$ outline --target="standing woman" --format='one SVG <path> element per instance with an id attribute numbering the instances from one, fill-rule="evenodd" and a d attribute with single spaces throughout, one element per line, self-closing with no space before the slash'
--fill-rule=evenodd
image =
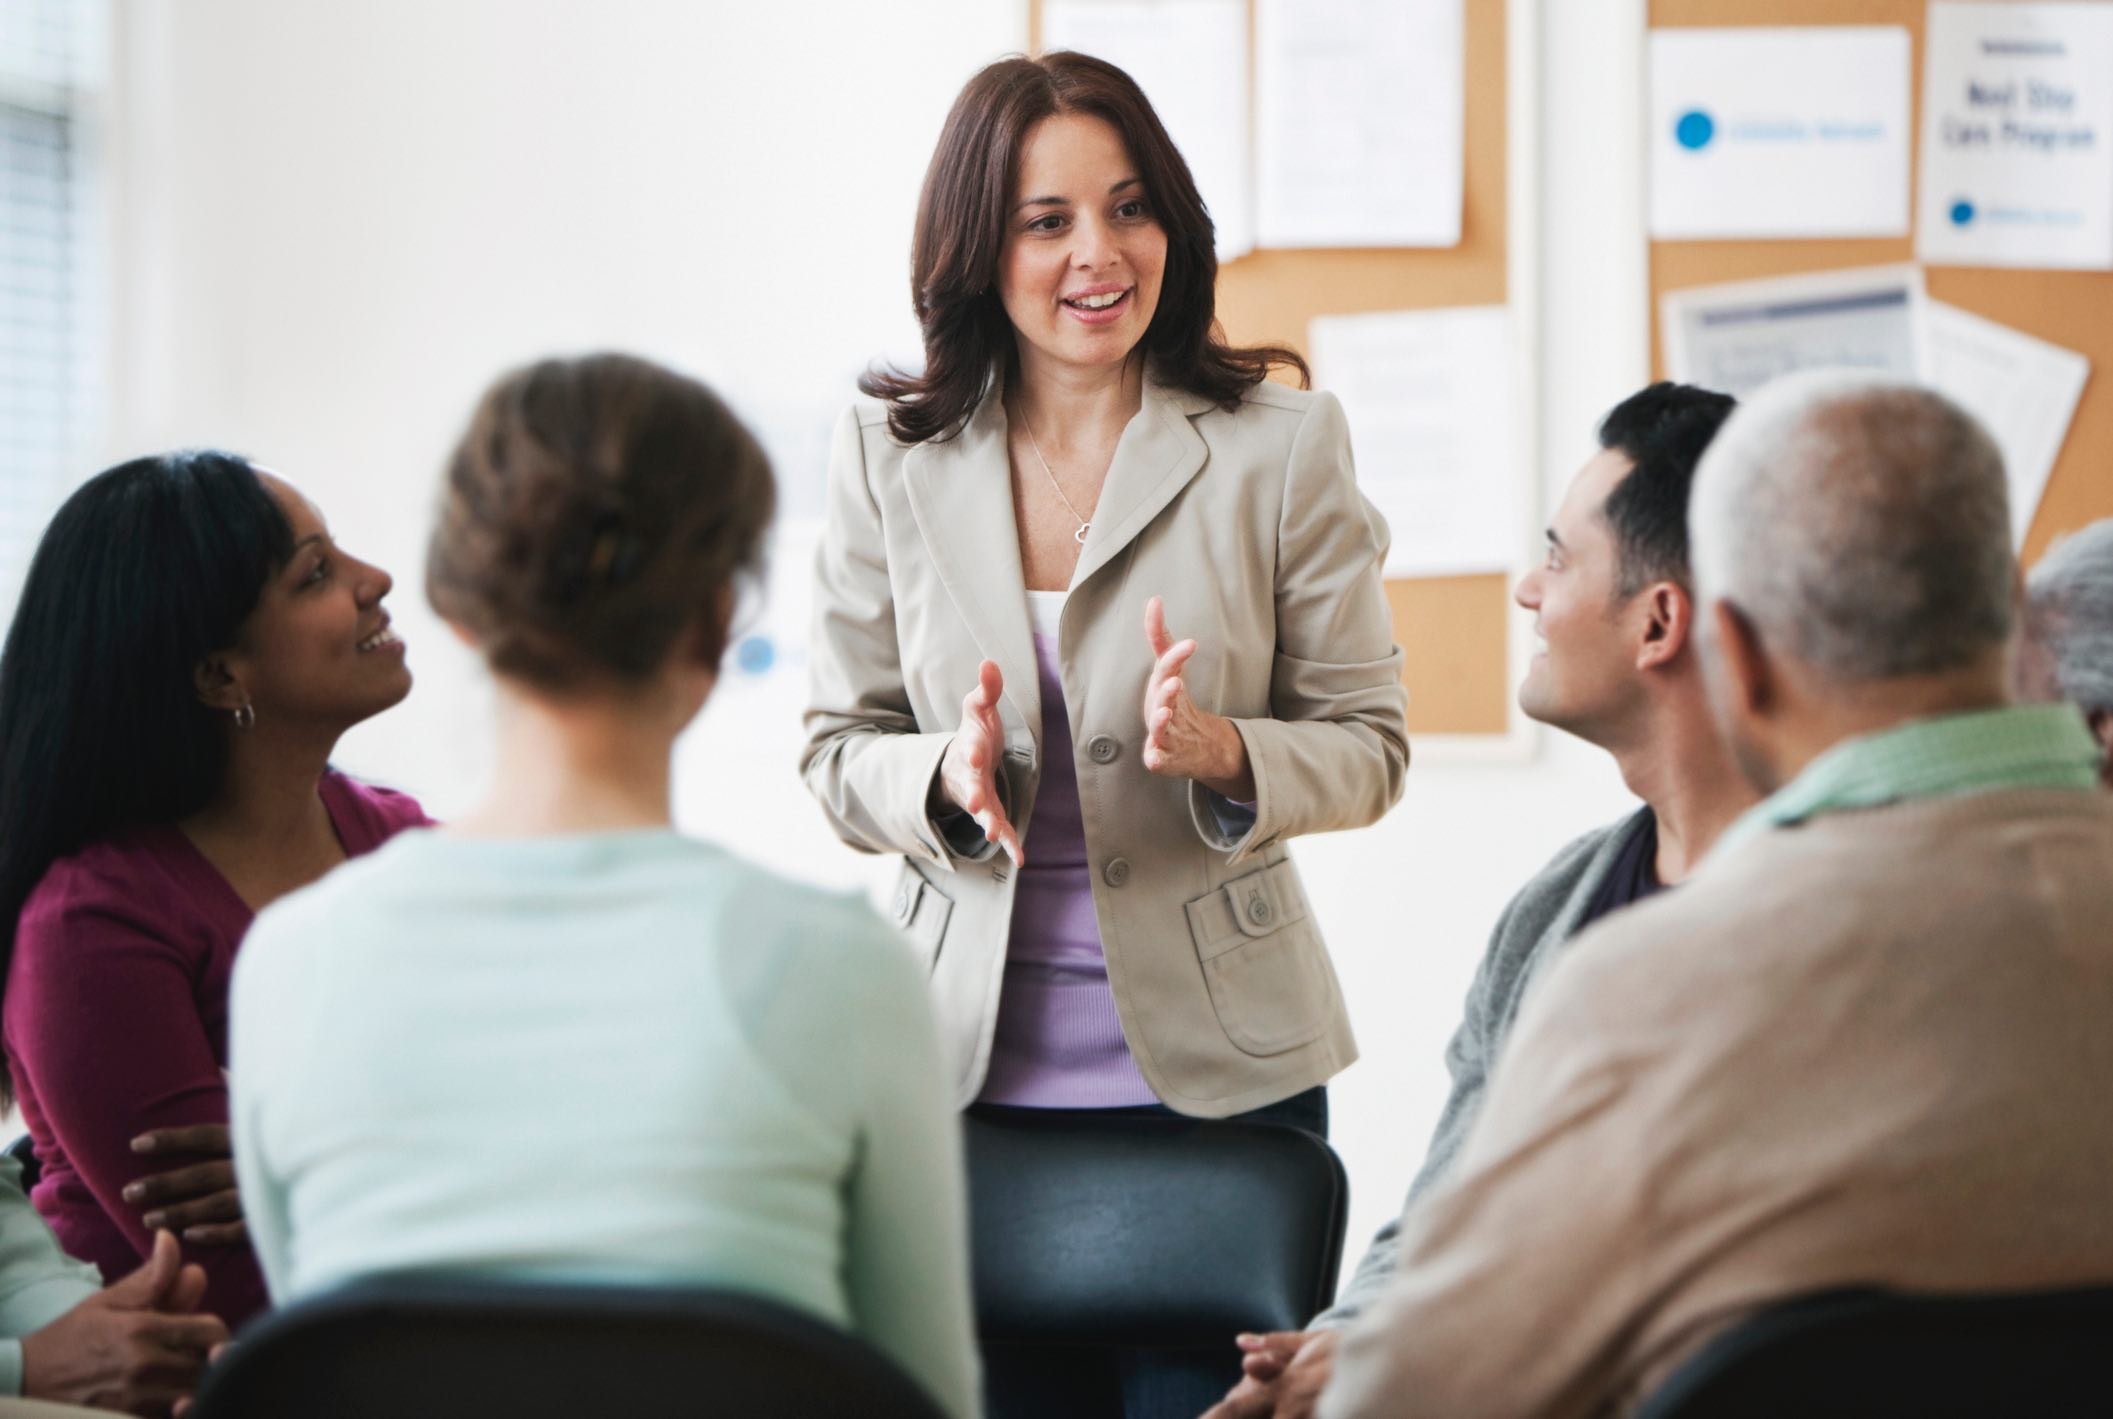
<path id="1" fill-rule="evenodd" d="M 1386 528 L 1355 487 L 1344 418 L 1335 399 L 1264 381 L 1272 365 L 1305 366 L 1288 350 L 1229 348 L 1215 328 L 1213 230 L 1186 166 L 1133 80 L 1104 61 L 1065 52 L 995 63 L 970 80 L 948 118 L 923 188 L 913 247 L 913 302 L 925 336 L 923 373 L 869 375 L 833 446 L 802 772 L 842 838 L 905 859 L 892 910 L 928 964 L 958 1101 L 1024 1111 L 1162 1107 L 1200 1118 L 1258 1117 L 1326 1131 L 1324 1083 L 1356 1057 L 1341 994 L 1285 843 L 1296 835 L 1370 824 L 1398 798 L 1408 758 L 1400 667 L 1381 584 Z M 1127 1413 L 1200 1413 L 1238 1370 L 1172 1376 L 1161 1362 L 1125 1366 Z M 993 1371 L 994 1411 L 1015 1412 L 1011 1385 Z"/>
<path id="2" fill-rule="evenodd" d="M 410 798 L 361 785 L 328 767 L 342 732 L 404 698 L 412 680 L 385 608 L 389 575 L 336 547 L 316 510 L 290 485 L 229 454 L 206 452 L 138 459 L 91 478 L 61 508 L 38 546 L 0 662 L 0 956 L 6 984 L 0 1007 L 12 1085 L 42 1168 L 32 1199 L 66 1251 L 116 1280 L 150 1256 L 156 1229 L 174 1230 L 209 1278 L 203 1308 L 235 1326 L 266 1301 L 233 1181 L 226 1086 L 228 988 L 236 951 L 256 910 L 425 817 Z"/>

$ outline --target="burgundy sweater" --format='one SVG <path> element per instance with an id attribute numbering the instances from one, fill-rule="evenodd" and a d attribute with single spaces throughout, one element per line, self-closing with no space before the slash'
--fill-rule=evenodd
<path id="1" fill-rule="evenodd" d="M 98 1265 L 107 1283 L 137 1268 L 152 1247 L 140 1207 L 124 1202 L 121 1189 L 137 1178 L 201 1160 L 133 1153 L 129 1140 L 153 1128 L 227 1122 L 228 991 L 236 951 L 253 918 L 249 908 L 177 827 L 165 825 L 124 831 L 53 864 L 25 904 L 18 926 L 0 1020 L 17 1098 L 43 1171 L 31 1198 L 69 1255 Z M 429 822 L 413 798 L 357 783 L 333 770 L 320 781 L 320 794 L 347 855 L 368 853 L 400 830 Z M 184 1245 L 186 1259 L 203 1265 L 210 1279 L 203 1307 L 233 1326 L 267 1307 L 265 1285 L 249 1247 Z"/>

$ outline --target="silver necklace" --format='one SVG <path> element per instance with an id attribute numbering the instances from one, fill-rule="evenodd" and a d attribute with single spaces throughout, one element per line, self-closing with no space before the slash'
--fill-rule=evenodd
<path id="1" fill-rule="evenodd" d="M 1069 513 L 1078 524 L 1074 537 L 1076 542 L 1082 545 L 1086 542 L 1091 524 L 1090 520 L 1082 517 L 1066 495 L 1039 447 L 1030 423 L 1021 410 L 1021 424 L 1029 439 L 1030 446 L 1053 488 Z"/>

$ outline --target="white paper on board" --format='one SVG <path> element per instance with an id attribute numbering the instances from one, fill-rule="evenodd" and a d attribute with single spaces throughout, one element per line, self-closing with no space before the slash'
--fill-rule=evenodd
<path id="1" fill-rule="evenodd" d="M 739 590 L 731 643 L 724 658 L 724 684 L 730 688 L 754 682 L 802 678 L 806 674 L 815 562 L 828 516 L 827 482 L 833 444 L 844 413 L 844 390 L 855 376 L 847 372 L 804 389 L 782 384 L 747 385 L 736 375 L 717 386 L 763 447 L 773 468 L 777 502 L 764 557 L 765 576 L 744 580 Z"/>
<path id="2" fill-rule="evenodd" d="M 1779 277 L 1671 291 L 1663 296 L 1661 312 L 1668 373 L 1673 379 L 1744 397 L 1778 376 L 1808 368 L 1847 367 L 1872 371 L 1911 381 L 1921 378 L 1923 280 L 1919 267 L 1888 266 Z"/>
<path id="3" fill-rule="evenodd" d="M 1961 405 L 1984 424 L 2001 450 L 2008 480 L 2015 545 L 2024 541 L 2089 375 L 2089 360 L 2083 355 L 1942 302 L 1929 301 L 1924 314 L 1926 382 Z"/>
<path id="4" fill-rule="evenodd" d="M 1258 0 L 1256 15 L 1257 240 L 1264 247 L 1327 247 L 1454 246 L 1461 240 L 1464 157 L 1463 0 Z"/>
<path id="5" fill-rule="evenodd" d="M 1349 424 L 1359 487 L 1388 521 L 1392 541 L 1384 572 L 1391 576 L 1457 575 L 1509 570 L 1516 565 L 1522 543 L 1516 375 L 1510 314 L 1505 306 L 1489 306 L 1322 317 L 1311 322 L 1310 346 L 1316 386 L 1339 398 Z"/>
<path id="6" fill-rule="evenodd" d="M 824 525 L 817 521 L 798 519 L 774 524 L 765 551 L 765 577 L 740 589 L 730 640 L 722 665 L 724 683 L 732 690 L 764 680 L 804 679 L 807 672 L 816 558 L 824 536 Z"/>
<path id="7" fill-rule="evenodd" d="M 1818 26 L 1814 27 L 1654 29 L 1649 37 L 1650 235 L 1664 239 L 1902 236 L 1908 231 L 1911 41 L 1906 29 L 1895 26 Z"/>
<path id="8" fill-rule="evenodd" d="M 1128 72 L 1143 90 L 1190 169 L 1215 225 L 1217 255 L 1222 262 L 1246 253 L 1254 247 L 1247 11 L 1245 0 L 1045 0 L 1040 33 L 1044 51 L 1071 49 L 1105 59 Z"/>
<path id="9" fill-rule="evenodd" d="M 1929 7 L 1917 255 L 1931 264 L 2113 269 L 2113 3 L 1934 3 Z"/>

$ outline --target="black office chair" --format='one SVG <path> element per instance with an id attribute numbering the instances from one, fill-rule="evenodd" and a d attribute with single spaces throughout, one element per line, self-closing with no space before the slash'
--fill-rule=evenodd
<path id="1" fill-rule="evenodd" d="M 1872 1290 L 1834 1291 L 1796 1299 L 1764 1310 L 1704 1347 L 1643 1404 L 1636 1419 L 2064 1419 L 2113 1413 L 2113 1288 L 1997 1295 L 1915 1296 Z"/>
<path id="2" fill-rule="evenodd" d="M 1236 1332 L 1299 1329 L 1332 1299 L 1347 1215 L 1348 1182 L 1333 1149 L 1315 1135 L 1290 1127 L 1194 1121 L 1160 1116 L 1118 1115 L 1100 1119 L 1013 1124 L 979 1116 L 966 1121 L 978 1330 L 986 1344 L 1226 1350 Z"/>
<path id="3" fill-rule="evenodd" d="M 200 1393 L 194 1419 L 568 1419 L 607 1415 L 636 1419 L 943 1419 L 937 1407 L 916 1384 L 858 1339 L 780 1305 L 736 1292 L 403 1277 L 372 1278 L 293 1305 L 253 1323 L 209 1373 Z"/>
<path id="4" fill-rule="evenodd" d="M 35 1152 L 31 1136 L 26 1133 L 14 1139 L 6 1145 L 5 1154 L 16 1161 L 19 1167 L 19 1178 L 22 1191 L 27 1194 L 40 1178 L 41 1166 Z"/>

